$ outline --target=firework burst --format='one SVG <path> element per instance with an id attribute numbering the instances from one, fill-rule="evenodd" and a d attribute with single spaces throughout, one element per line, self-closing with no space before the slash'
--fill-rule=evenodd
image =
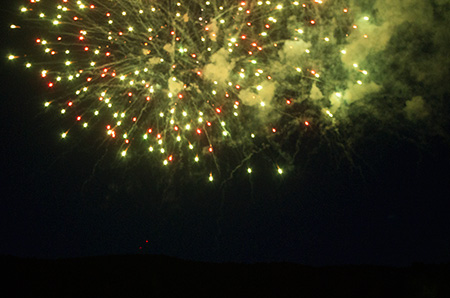
<path id="1" fill-rule="evenodd" d="M 343 82 L 352 77 L 360 86 L 367 72 L 354 65 L 353 72 L 346 69 L 344 60 L 346 39 L 357 26 L 353 24 L 354 18 L 344 1 L 229 1 L 169 1 L 136 0 L 82 1 L 65 0 L 57 1 L 34 0 L 22 7 L 23 24 L 12 25 L 11 29 L 29 30 L 35 34 L 35 46 L 28 55 L 19 56 L 11 55 L 9 59 L 23 58 L 26 67 L 38 71 L 49 92 L 45 107 L 63 114 L 71 123 L 61 131 L 61 138 L 70 138 L 72 130 L 79 129 L 101 128 L 105 131 L 98 138 L 117 149 L 120 159 L 147 156 L 162 166 L 175 167 L 176 163 L 204 169 L 206 179 L 212 181 L 219 176 L 225 179 L 238 170 L 252 174 L 252 157 L 257 154 L 269 154 L 269 168 L 282 175 L 284 166 L 292 162 L 298 152 L 298 146 L 307 131 L 333 124 L 333 114 L 343 100 L 341 92 L 345 87 Z"/>

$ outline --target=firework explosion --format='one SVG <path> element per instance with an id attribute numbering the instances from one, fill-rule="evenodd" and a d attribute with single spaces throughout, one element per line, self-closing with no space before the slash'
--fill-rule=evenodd
<path id="1" fill-rule="evenodd" d="M 333 115 L 340 106 L 351 100 L 352 90 L 366 83 L 369 73 L 357 65 L 358 61 L 346 59 L 349 38 L 361 45 L 370 37 L 359 26 L 370 21 L 369 17 L 353 12 L 345 1 L 228 1 L 159 1 L 145 0 L 73 1 L 69 0 L 53 1 L 35 0 L 20 8 L 24 18 L 24 24 L 12 25 L 12 29 L 36 31 L 35 47 L 30 54 L 19 56 L 11 55 L 9 59 L 22 58 L 26 67 L 39 72 L 49 91 L 45 107 L 63 115 L 72 121 L 61 132 L 61 138 L 70 138 L 73 131 L 100 127 L 105 132 L 98 138 L 117 148 L 120 159 L 147 156 L 163 166 L 174 167 L 180 165 L 202 169 L 206 178 L 212 181 L 217 177 L 227 178 L 237 170 L 252 173 L 252 158 L 258 154 L 266 154 L 269 168 L 279 175 L 298 153 L 298 145 L 307 131 L 335 125 Z M 367 82 L 367 90 L 375 88 Z M 361 52 L 361 48 L 355 48 L 354 53 Z"/>

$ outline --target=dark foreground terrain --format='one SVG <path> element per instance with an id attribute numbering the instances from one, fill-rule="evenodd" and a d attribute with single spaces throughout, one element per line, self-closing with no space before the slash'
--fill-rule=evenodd
<path id="1" fill-rule="evenodd" d="M 283 263 L 259 264 L 216 264 L 185 261 L 179 259 L 161 256 L 137 255 L 51 260 L 25 259 L 13 257 L 0 257 L 2 274 L 2 297 L 191 297 L 267 297 L 357 297 L 361 298 L 378 297 L 450 297 L 450 264 L 438 265 L 429 265 L 417 264 L 403 268 L 364 266 L 314 267 Z"/>

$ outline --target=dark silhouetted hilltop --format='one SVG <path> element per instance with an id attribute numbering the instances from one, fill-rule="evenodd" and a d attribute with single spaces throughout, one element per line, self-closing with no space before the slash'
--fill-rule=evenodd
<path id="1" fill-rule="evenodd" d="M 349 266 L 313 267 L 287 263 L 266 263 L 248 264 L 226 263 L 206 263 L 183 260 L 166 256 L 148 255 L 131 255 L 129 256 L 108 256 L 50 260 L 20 258 L 7 256 L 1 257 L 3 275 L 2 286 L 3 297 L 163 297 L 256 297 L 376 297 L 407 297 L 411 298 L 434 297 L 450 297 L 450 264 L 432 265 L 416 264 L 404 268 L 373 266 Z"/>

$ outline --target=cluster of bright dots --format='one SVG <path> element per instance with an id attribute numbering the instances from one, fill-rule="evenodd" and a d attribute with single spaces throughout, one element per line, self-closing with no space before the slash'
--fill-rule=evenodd
<path id="1" fill-rule="evenodd" d="M 39 0 L 30 0 L 28 5 L 19 9 L 28 19 L 39 20 L 48 33 L 35 37 L 35 44 L 47 59 L 36 67 L 48 87 L 59 96 L 45 102 L 45 108 L 56 106 L 61 114 L 74 118 L 74 125 L 61 133 L 61 138 L 68 138 L 70 130 L 80 126 L 85 129 L 93 125 L 105 127 L 105 136 L 120 144 L 120 156 L 126 157 L 132 146 L 141 147 L 143 142 L 151 154 L 159 153 L 163 165 L 168 166 L 179 158 L 187 159 L 199 164 L 205 158 L 209 182 L 214 180 L 216 149 L 234 139 L 248 138 L 251 143 L 258 133 L 241 116 L 245 100 L 240 95 L 243 89 L 257 93 L 263 91 L 264 83 L 278 79 L 271 74 L 269 63 L 264 58 L 265 52 L 280 49 L 282 41 L 274 41 L 272 36 L 286 10 L 316 9 L 326 1 L 311 0 L 304 3 L 284 1 L 277 3 L 270 1 L 190 1 L 87 1 L 59 0 L 54 7 L 40 6 Z M 308 19 L 291 33 L 292 40 L 300 40 L 305 31 L 321 25 L 318 20 Z M 220 81 L 220 75 L 209 75 L 223 70 L 222 60 L 214 62 L 212 56 L 222 52 L 229 57 L 222 59 L 233 66 L 224 82 Z M 320 70 L 299 66 L 291 70 L 317 80 L 321 78 Z M 267 109 L 271 103 L 261 100 L 256 109 Z M 271 126 L 266 129 L 268 135 L 278 133 L 279 127 Z M 283 101 L 287 107 L 293 105 L 296 99 L 287 97 Z M 275 173 L 282 175 L 283 171 L 279 163 L 274 163 Z M 365 75 L 369 74 L 355 63 L 353 68 Z M 33 68 L 32 61 L 25 61 L 25 68 Z M 248 175 L 253 172 L 252 166 L 244 166 Z M 350 11 L 347 7 L 342 7 L 341 13 L 345 15 Z M 311 119 L 303 121 L 305 128 L 311 125 Z M 12 60 L 23 57 L 11 54 L 8 59 Z M 10 29 L 21 29 L 20 25 L 11 25 Z M 331 38 L 324 35 L 323 42 L 330 42 Z M 330 117 L 334 117 L 328 109 L 324 111 Z M 342 94 L 337 91 L 334 96 L 341 98 Z M 345 49 L 341 49 L 342 56 L 347 54 Z M 311 49 L 306 49 L 305 54 L 311 54 Z M 32 54 L 27 56 L 22 59 L 32 58 Z"/>

